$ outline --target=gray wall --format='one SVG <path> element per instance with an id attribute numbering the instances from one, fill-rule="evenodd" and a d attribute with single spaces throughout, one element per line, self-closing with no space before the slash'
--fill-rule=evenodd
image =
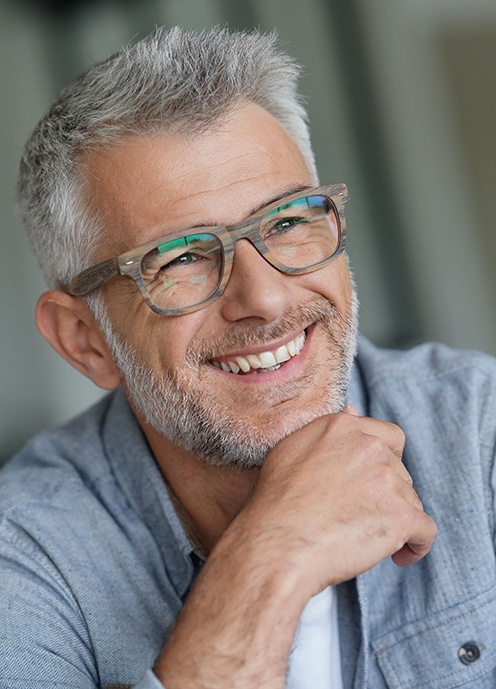
<path id="1" fill-rule="evenodd" d="M 227 0 L 58 1 L 54 0 L 4 0 L 0 4 L 0 152 L 1 156 L 0 203 L 2 208 L 0 290 L 1 333 L 0 338 L 0 461 L 10 455 L 35 431 L 68 419 L 101 394 L 57 357 L 35 331 L 32 312 L 43 283 L 20 226 L 13 200 L 15 177 L 22 144 L 59 88 L 80 70 L 162 23 L 200 29 L 217 23 L 266 29 L 277 28 L 287 49 L 306 65 L 302 86 L 308 102 L 316 151 L 322 182 L 347 182 L 353 198 L 348 206 L 349 252 L 355 270 L 362 307 L 362 330 L 379 344 L 403 347 L 423 339 L 438 339 L 455 346 L 477 348 L 496 354 L 495 279 L 493 264 L 496 247 L 494 185 L 496 177 L 496 3 L 492 0 L 316 0 L 290 4 L 283 0 L 256 0 L 234 3 Z"/>

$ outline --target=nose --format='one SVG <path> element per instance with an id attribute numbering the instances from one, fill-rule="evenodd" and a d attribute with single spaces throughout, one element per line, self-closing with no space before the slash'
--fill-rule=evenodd
<path id="1" fill-rule="evenodd" d="M 264 323 L 269 323 L 279 318 L 291 301 L 292 289 L 289 283 L 291 277 L 283 274 L 270 265 L 247 239 L 241 239 L 236 244 L 232 270 L 229 281 L 220 300 L 222 316 L 227 320 L 233 322 L 249 318 Z"/>

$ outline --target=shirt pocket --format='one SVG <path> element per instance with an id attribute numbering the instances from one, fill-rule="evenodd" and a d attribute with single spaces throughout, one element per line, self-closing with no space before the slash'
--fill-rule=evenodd
<path id="1" fill-rule="evenodd" d="M 416 622 L 407 624 L 372 641 L 373 662 L 377 662 L 389 689 L 451 689 L 458 687 L 488 689 L 496 687 L 496 588 L 474 598 L 438 613 L 426 617 Z"/>

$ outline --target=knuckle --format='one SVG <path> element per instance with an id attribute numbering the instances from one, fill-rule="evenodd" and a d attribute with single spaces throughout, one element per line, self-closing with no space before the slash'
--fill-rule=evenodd
<path id="1" fill-rule="evenodd" d="M 344 429 L 348 429 L 354 426 L 356 422 L 356 418 L 349 414 L 341 412 L 328 416 L 329 422 L 333 427 Z"/>
<path id="2" fill-rule="evenodd" d="M 399 444 L 404 445 L 406 441 L 406 436 L 402 428 L 399 426 L 393 423 L 390 424 L 393 431 L 393 432 L 396 436 Z"/>
<path id="3" fill-rule="evenodd" d="M 421 509 L 423 510 L 423 504 L 421 499 L 416 491 L 412 485 L 411 489 L 412 491 L 414 500 L 420 508 Z"/>
<path id="4" fill-rule="evenodd" d="M 375 505 L 377 509 L 393 518 L 395 513 L 404 508 L 404 500 L 400 494 L 398 479 L 386 464 L 370 464 L 366 469 L 364 473 L 364 495 L 370 505 Z"/>
<path id="5" fill-rule="evenodd" d="M 387 449 L 387 446 L 383 439 L 376 435 L 363 434 L 362 439 L 363 446 L 367 454 L 376 457 L 382 457 Z"/>
<path id="6" fill-rule="evenodd" d="M 403 451 L 404 446 L 406 442 L 406 436 L 402 428 L 396 424 L 392 422 L 385 422 L 388 432 L 388 434 L 394 446 Z"/>
<path id="7" fill-rule="evenodd" d="M 349 414 L 339 412 L 329 415 L 320 417 L 312 422 L 312 424 L 319 424 L 319 432 L 322 438 L 329 437 L 334 438 L 347 435 L 356 431 L 356 418 Z"/>
<path id="8" fill-rule="evenodd" d="M 432 538 L 433 541 L 437 535 L 438 531 L 438 528 L 436 522 L 428 515 L 426 515 L 427 519 L 427 527 L 430 531 L 430 534 Z"/>

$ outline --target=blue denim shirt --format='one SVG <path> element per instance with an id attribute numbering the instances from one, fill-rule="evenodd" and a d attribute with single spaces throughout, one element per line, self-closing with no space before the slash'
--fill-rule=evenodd
<path id="1" fill-rule="evenodd" d="M 120 390 L 65 427 L 39 434 L 0 473 L 0 689 L 89 689 L 136 685 L 141 689 L 161 687 L 150 671 L 194 580 L 197 564 L 191 547 L 176 516 L 160 474 L 137 423 Z M 348 396 L 361 413 L 397 422 L 407 435 L 404 459 L 427 511 L 437 521 L 439 533 L 431 553 L 417 565 L 401 570 L 388 559 L 354 581 L 338 586 L 340 636 L 344 689 L 449 689 L 462 686 L 471 689 L 493 689 L 496 685 L 496 567 L 494 545 L 494 454 L 496 443 L 496 362 L 483 355 L 462 353 L 429 344 L 406 353 L 381 351 L 362 340 Z"/>

